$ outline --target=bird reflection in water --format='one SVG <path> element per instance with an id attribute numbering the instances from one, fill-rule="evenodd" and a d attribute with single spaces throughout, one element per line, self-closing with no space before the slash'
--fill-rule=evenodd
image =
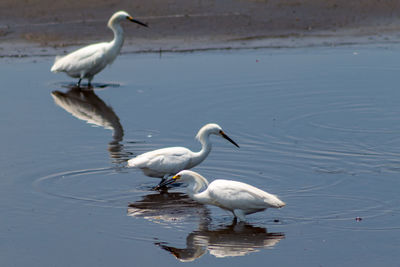
<path id="1" fill-rule="evenodd" d="M 124 132 L 123 128 L 118 117 L 110 106 L 106 105 L 103 100 L 94 93 L 93 89 L 89 88 L 85 89 L 75 86 L 69 88 L 68 92 L 54 91 L 51 94 L 56 104 L 68 112 L 75 117 L 88 123 L 114 131 L 112 135 L 113 139 L 109 144 L 108 149 L 110 156 L 114 161 L 114 163 L 121 163 L 126 161 L 132 153 L 123 153 L 123 146 L 120 142 L 123 140 Z"/>
<path id="2" fill-rule="evenodd" d="M 211 222 L 210 212 L 206 206 L 192 200 L 185 194 L 177 192 L 169 193 L 166 191 L 160 191 L 162 192 L 149 194 L 145 196 L 140 200 L 134 203 L 129 204 L 127 212 L 128 216 L 145 218 L 147 220 L 161 224 L 165 223 L 166 225 L 170 226 L 171 222 L 181 222 L 189 220 L 199 219 L 198 229 L 188 234 L 185 248 L 179 248 L 172 246 L 167 242 L 155 242 L 156 245 L 169 252 L 180 261 L 185 262 L 193 261 L 202 256 L 207 252 L 216 257 L 226 257 L 243 256 L 260 250 L 274 247 L 279 241 L 285 238 L 284 233 L 277 232 L 273 233 L 269 233 L 265 227 L 258 227 L 242 222 L 237 223 L 235 219 L 230 225 L 221 226 L 215 227 Z"/>
<path id="3" fill-rule="evenodd" d="M 234 221 L 231 225 L 225 226 L 215 229 L 210 229 L 206 228 L 194 231 L 187 236 L 186 241 L 186 248 L 177 248 L 162 242 L 154 243 L 163 249 L 169 252 L 180 261 L 184 262 L 193 261 L 205 254 L 208 250 L 211 255 L 220 258 L 227 257 L 244 256 L 250 253 L 256 252 L 262 249 L 272 248 L 281 240 L 285 238 L 284 233 L 268 233 L 266 228 L 253 226 L 244 222 L 237 223 Z"/>
<path id="4" fill-rule="evenodd" d="M 209 220 L 209 210 L 203 205 L 190 199 L 187 195 L 179 192 L 169 193 L 166 191 L 160 191 L 162 192 L 147 195 L 143 197 L 143 199 L 134 203 L 129 203 L 127 214 L 133 217 L 142 217 L 148 220 L 160 223 L 177 222 L 190 218 L 196 217 L 197 218 L 204 218 L 204 220 Z"/>

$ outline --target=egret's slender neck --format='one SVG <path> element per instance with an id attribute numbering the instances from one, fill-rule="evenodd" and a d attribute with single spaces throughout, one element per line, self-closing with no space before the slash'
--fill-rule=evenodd
<path id="1" fill-rule="evenodd" d="M 198 139 L 202 146 L 201 150 L 198 152 L 194 152 L 193 155 L 191 163 L 192 166 L 195 166 L 199 164 L 207 157 L 211 150 L 212 146 L 212 145 L 209 138 L 210 134 L 211 133 L 206 132 L 202 132 L 197 135 L 197 139 Z"/>
<path id="2" fill-rule="evenodd" d="M 187 189 L 187 194 L 188 194 L 190 198 L 201 203 L 206 204 L 210 202 L 210 198 L 208 196 L 208 192 L 205 190 L 204 191 L 199 193 L 200 190 L 205 189 L 207 189 L 208 185 L 208 183 L 207 179 L 202 176 L 198 174 L 197 175 L 192 177 L 192 181 L 190 181 L 190 182 Z"/>
<path id="3" fill-rule="evenodd" d="M 114 37 L 112 41 L 111 42 L 111 46 L 113 50 L 114 50 L 118 53 L 120 50 L 124 42 L 124 33 L 123 29 L 119 23 L 115 22 L 109 22 L 108 27 L 113 31 L 114 35 Z"/>

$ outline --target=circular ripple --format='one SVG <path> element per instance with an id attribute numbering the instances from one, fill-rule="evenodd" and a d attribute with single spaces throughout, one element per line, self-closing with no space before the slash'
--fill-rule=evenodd
<path id="1" fill-rule="evenodd" d="M 320 190 L 336 186 L 343 182 L 348 174 L 352 175 L 351 170 L 347 169 L 345 165 L 339 164 L 335 165 L 335 157 L 341 156 L 340 153 L 318 151 L 317 147 L 315 148 L 310 148 L 308 143 L 300 146 L 299 144 L 289 138 L 265 134 L 259 134 L 239 133 L 239 138 L 243 143 L 239 152 L 229 154 L 229 158 L 225 160 L 226 164 L 221 166 L 221 162 L 215 163 L 210 163 L 204 168 L 202 164 L 199 168 L 205 169 L 218 175 L 216 178 L 223 178 L 243 181 L 265 189 L 276 188 L 280 191 L 290 192 L 297 191 L 308 192 Z M 321 145 L 320 149 L 324 149 L 321 141 L 317 146 Z M 215 154 L 221 153 L 221 158 L 223 158 L 222 152 L 216 151 Z M 340 174 L 338 175 L 326 175 L 324 174 Z"/>
<path id="2" fill-rule="evenodd" d="M 88 169 L 67 171 L 53 174 L 38 179 L 32 184 L 36 191 L 47 195 L 53 197 L 73 200 L 84 203 L 89 203 L 93 205 L 121 208 L 126 208 L 126 204 L 131 199 L 133 195 L 141 190 L 133 188 L 126 190 L 126 184 L 119 180 L 115 169 L 111 168 L 98 168 L 96 169 Z"/>

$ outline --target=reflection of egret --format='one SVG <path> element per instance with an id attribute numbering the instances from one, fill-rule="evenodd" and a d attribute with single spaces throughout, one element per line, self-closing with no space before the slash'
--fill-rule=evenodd
<path id="1" fill-rule="evenodd" d="M 264 248 L 271 248 L 277 244 L 282 239 L 286 236 L 282 233 L 268 233 L 266 229 L 261 227 L 256 227 L 242 222 L 238 223 L 234 223 L 231 225 L 214 230 L 204 229 L 197 230 L 189 234 L 186 239 L 186 248 L 178 248 L 170 246 L 166 242 L 155 243 L 165 250 L 168 251 L 180 261 L 192 261 L 204 255 L 208 249 L 210 254 L 216 257 L 226 257 L 243 256 L 253 252 L 256 252 Z"/>
<path id="2" fill-rule="evenodd" d="M 78 85 L 79 86 L 82 79 L 87 78 L 89 86 L 94 76 L 115 60 L 120 51 L 124 41 L 124 33 L 120 23 L 125 20 L 128 20 L 147 27 L 147 25 L 139 21 L 135 20 L 127 13 L 123 11 L 118 11 L 109 20 L 107 25 L 114 33 L 114 39 L 110 42 L 104 42 L 90 45 L 79 49 L 63 57 L 57 57 L 55 62 L 51 69 L 52 72 L 66 72 L 70 77 L 79 78 Z"/>
<path id="3" fill-rule="evenodd" d="M 212 145 L 209 139 L 210 135 L 213 134 L 218 135 L 226 139 L 236 146 L 239 147 L 236 143 L 225 134 L 219 125 L 211 123 L 212 124 L 207 124 L 200 129 L 196 136 L 203 148 L 198 152 L 194 152 L 184 147 L 172 147 L 160 149 L 148 152 L 131 159 L 128 162 L 128 167 L 138 167 L 143 171 L 145 175 L 152 177 L 157 177 L 165 179 L 169 176 L 175 174 L 180 171 L 185 169 L 189 169 L 199 164 L 207 157 L 211 150 Z"/>
<path id="4" fill-rule="evenodd" d="M 218 179 L 209 184 L 206 178 L 195 172 L 188 170 L 183 170 L 169 180 L 165 181 L 159 185 L 161 187 L 176 182 L 188 184 L 187 191 L 188 195 L 193 199 L 201 203 L 213 205 L 232 212 L 234 216 L 240 220 L 244 221 L 246 215 L 266 210 L 268 208 L 280 208 L 285 206 L 285 203 L 276 196 L 268 193 L 253 186 L 241 182 Z M 205 190 L 199 193 L 203 188 Z"/>
<path id="5" fill-rule="evenodd" d="M 203 220 L 208 218 L 208 211 L 205 206 L 192 200 L 186 195 L 182 193 L 170 193 L 163 191 L 165 192 L 145 195 L 143 199 L 134 203 L 130 203 L 127 212 L 128 216 L 137 217 L 143 217 L 149 220 L 154 221 L 174 222 L 183 220 L 195 216 L 200 218 Z"/>
<path id="6" fill-rule="evenodd" d="M 110 106 L 108 106 L 95 94 L 93 90 L 83 90 L 78 87 L 73 87 L 65 93 L 58 91 L 53 91 L 52 96 L 56 104 L 77 118 L 91 124 L 103 127 L 113 131 L 113 141 L 109 143 L 109 149 L 111 157 L 120 158 L 120 152 L 122 149 L 122 145 L 118 143 L 123 140 L 124 133 L 123 128 L 118 117 Z"/>

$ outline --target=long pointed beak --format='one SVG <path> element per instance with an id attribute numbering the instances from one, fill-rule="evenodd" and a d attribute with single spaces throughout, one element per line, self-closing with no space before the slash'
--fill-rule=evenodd
<path id="1" fill-rule="evenodd" d="M 129 20 L 132 22 L 136 23 L 145 27 L 148 27 L 148 25 L 144 23 L 132 18 L 133 17 L 128 17 L 128 21 Z"/>
<path id="2" fill-rule="evenodd" d="M 238 144 L 235 142 L 228 136 L 222 131 L 220 131 L 221 136 L 230 142 L 237 147 L 240 148 Z"/>
<path id="3" fill-rule="evenodd" d="M 170 180 L 165 180 L 161 182 L 156 186 L 152 189 L 154 190 L 158 190 L 166 186 L 175 182 L 177 180 L 173 179 L 168 179 Z"/>

